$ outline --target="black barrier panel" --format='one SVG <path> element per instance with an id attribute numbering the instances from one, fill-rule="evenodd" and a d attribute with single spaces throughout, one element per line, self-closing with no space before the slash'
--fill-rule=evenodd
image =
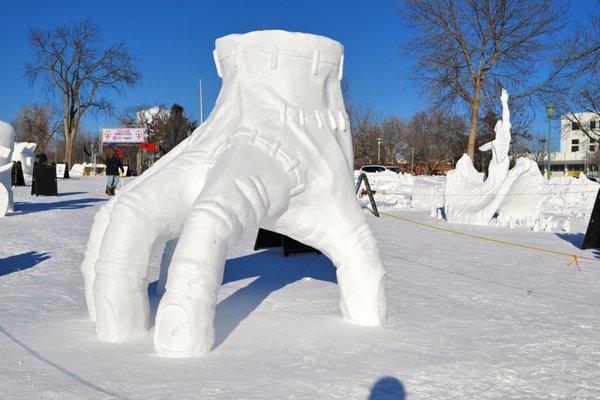
<path id="1" fill-rule="evenodd" d="M 582 246 L 582 249 L 599 248 L 600 246 L 600 190 L 597 195 L 586 233 Z"/>
<path id="2" fill-rule="evenodd" d="M 22 165 L 20 161 L 14 161 L 12 167 L 11 174 L 12 186 L 25 186 L 24 174 L 23 173 Z"/>
<path id="3" fill-rule="evenodd" d="M 31 194 L 37 196 L 41 195 L 50 196 L 58 196 L 57 180 L 56 175 L 56 168 L 51 166 L 45 165 L 36 165 L 33 169 L 33 177 Z"/>
<path id="4" fill-rule="evenodd" d="M 264 248 L 269 248 L 282 247 L 284 258 L 291 254 L 295 254 L 311 252 L 321 254 L 320 251 L 286 236 L 281 234 L 260 228 L 258 232 L 254 247 L 254 250 L 258 250 Z"/>
<path id="5" fill-rule="evenodd" d="M 282 242 L 281 235 L 275 232 L 274 232 L 260 228 L 259 229 L 254 246 L 254 250 L 257 250 L 265 248 L 269 248 L 282 247 Z"/>

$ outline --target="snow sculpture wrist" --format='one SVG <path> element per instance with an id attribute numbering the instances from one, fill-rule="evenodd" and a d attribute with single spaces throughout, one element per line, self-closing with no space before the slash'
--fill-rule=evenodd
<path id="1" fill-rule="evenodd" d="M 4 121 L 0 121 L 0 217 L 4 216 L 8 212 L 13 212 L 13 203 L 12 180 L 11 174 L 12 170 L 12 156 L 14 144 L 14 138 L 15 134 L 12 126 Z"/>
<path id="2" fill-rule="evenodd" d="M 89 314 L 95 322 L 100 340 L 119 342 L 135 337 L 148 329 L 147 264 L 152 247 L 156 242 L 179 238 L 170 263 L 165 293 L 158 308 L 154 340 L 159 355 L 174 357 L 198 356 L 211 350 L 214 342 L 214 313 L 228 247 L 245 231 L 260 226 L 292 237 L 322 251 L 336 264 L 342 314 L 348 321 L 368 325 L 382 325 L 386 317 L 384 272 L 375 241 L 353 192 L 353 157 L 350 131 L 341 93 L 340 82 L 344 51 L 339 43 L 320 36 L 280 31 L 261 31 L 217 39 L 214 55 L 218 73 L 224 81 L 216 105 L 208 120 L 189 137 L 102 207 L 95 217 L 82 266 Z"/>

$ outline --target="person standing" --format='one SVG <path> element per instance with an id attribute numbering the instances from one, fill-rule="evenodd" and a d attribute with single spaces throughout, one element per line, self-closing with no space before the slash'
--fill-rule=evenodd
<path id="1" fill-rule="evenodd" d="M 124 173 L 124 169 L 120 159 L 117 154 L 114 148 L 108 148 L 105 159 L 107 180 L 106 189 L 106 194 L 110 196 L 115 195 L 115 190 L 118 183 L 121 174 Z"/>

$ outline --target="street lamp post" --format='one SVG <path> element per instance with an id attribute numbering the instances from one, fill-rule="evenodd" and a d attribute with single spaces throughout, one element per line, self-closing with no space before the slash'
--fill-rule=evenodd
<path id="1" fill-rule="evenodd" d="M 550 145 L 551 131 L 552 127 L 551 123 L 554 116 L 554 105 L 553 103 L 549 103 L 546 108 L 547 114 L 548 123 L 547 144 L 547 178 L 550 179 L 551 173 L 551 162 Z"/>
<path id="2" fill-rule="evenodd" d="M 414 171 L 414 149 L 411 149 L 411 174 L 415 175 L 413 174 L 415 173 Z"/>
<path id="3" fill-rule="evenodd" d="M 382 139 L 381 138 L 377 138 L 378 149 L 377 156 L 377 160 L 379 164 L 380 162 L 381 149 L 381 145 Z"/>

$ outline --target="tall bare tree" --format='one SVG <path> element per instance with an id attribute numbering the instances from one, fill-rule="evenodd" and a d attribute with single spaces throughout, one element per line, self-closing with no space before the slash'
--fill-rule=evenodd
<path id="1" fill-rule="evenodd" d="M 380 129 L 379 122 L 372 107 L 368 106 L 361 106 L 351 105 L 349 109 L 347 104 L 347 110 L 349 111 L 349 115 L 353 139 L 354 157 L 355 167 L 359 168 L 364 165 L 373 163 L 377 163 L 377 139 L 380 134 Z"/>
<path id="2" fill-rule="evenodd" d="M 557 46 L 560 50 L 555 60 L 555 69 L 561 70 L 560 79 L 556 79 L 546 87 L 544 101 L 555 103 L 558 113 L 565 118 L 591 139 L 597 141 L 600 135 L 600 0 L 596 2 L 596 7 L 582 20 L 576 20 L 569 35 L 565 36 Z"/>
<path id="3" fill-rule="evenodd" d="M 37 151 L 47 153 L 50 144 L 56 136 L 55 135 L 60 129 L 60 116 L 57 110 L 46 104 L 32 104 L 23 106 L 18 113 L 13 122 L 16 132 L 16 140 L 23 142 L 31 142 L 37 144 Z"/>
<path id="4" fill-rule="evenodd" d="M 100 29 L 87 20 L 74 24 L 60 26 L 51 30 L 29 29 L 28 36 L 33 53 L 31 62 L 26 64 L 26 73 L 32 85 L 37 79 L 43 79 L 46 88 L 63 101 L 63 128 L 65 147 L 65 161 L 71 164 L 74 139 L 78 132 L 81 119 L 88 110 L 110 110 L 110 102 L 106 96 L 111 92 L 120 92 L 127 86 L 134 86 L 140 75 L 134 64 L 134 60 L 122 42 L 105 48 L 102 44 Z"/>
<path id="5" fill-rule="evenodd" d="M 470 126 L 466 152 L 473 159 L 481 114 L 485 103 L 493 101 L 501 86 L 508 88 L 512 98 L 527 97 L 539 92 L 545 83 L 539 81 L 539 67 L 553 50 L 550 36 L 563 28 L 562 19 L 565 9 L 560 0 L 405 0 L 402 6 L 398 6 L 398 11 L 419 33 L 402 47 L 415 57 L 413 75 L 423 83 L 435 105 L 462 105 L 468 113 Z"/>
<path id="6" fill-rule="evenodd" d="M 448 115 L 440 110 L 433 109 L 426 111 L 420 111 L 412 117 L 408 124 L 408 132 L 406 138 L 406 147 L 409 152 L 414 152 L 414 161 L 418 164 L 424 164 L 427 168 L 427 172 L 430 173 L 434 171 L 443 164 L 448 162 L 453 158 L 460 155 L 463 149 L 466 138 L 467 127 L 464 120 L 460 117 L 455 115 Z"/>

